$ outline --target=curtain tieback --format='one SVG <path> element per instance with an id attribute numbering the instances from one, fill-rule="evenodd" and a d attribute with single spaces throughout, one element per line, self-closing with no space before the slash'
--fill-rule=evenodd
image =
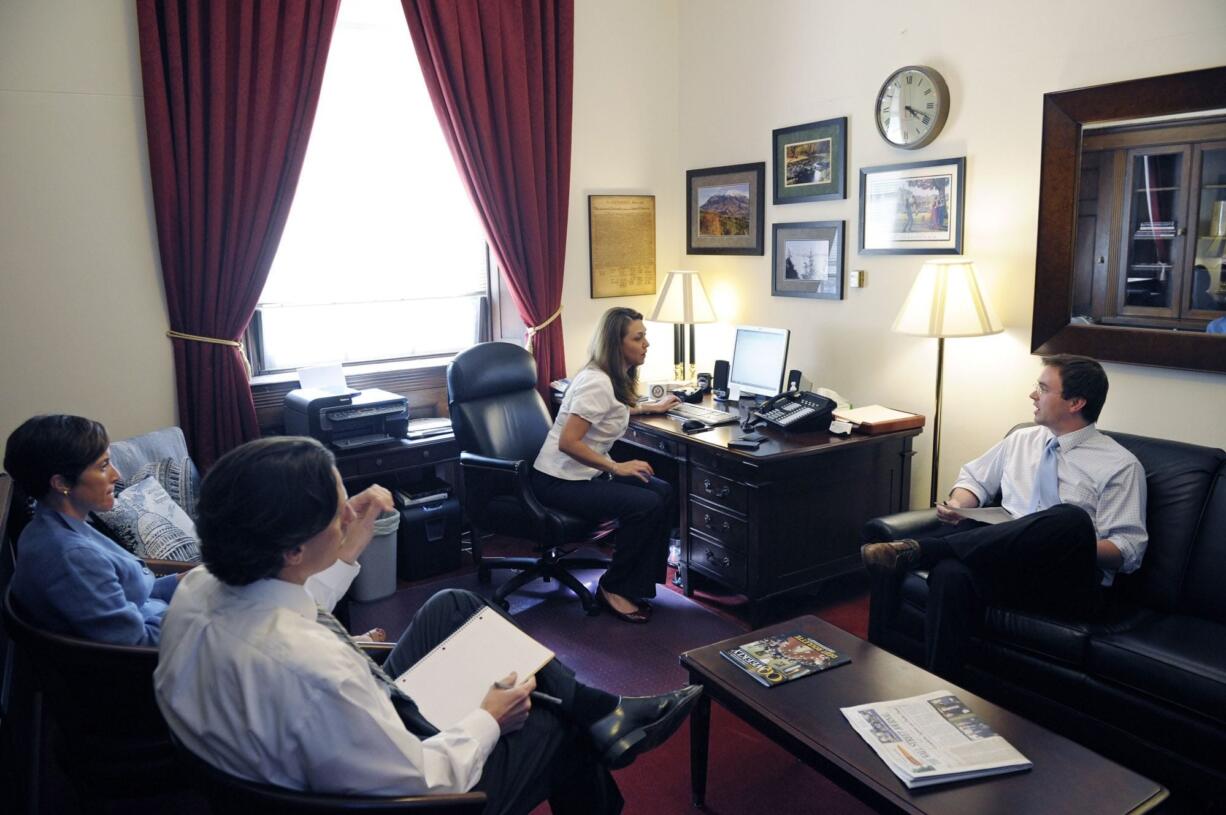
<path id="1" fill-rule="evenodd" d="M 209 344 L 214 344 L 238 348 L 243 360 L 249 381 L 253 373 L 250 361 L 247 356 L 243 345 L 240 341 L 190 334 L 169 329 L 165 334 L 170 338 L 187 340 Z"/>
<path id="2" fill-rule="evenodd" d="M 528 327 L 525 332 L 525 348 L 530 351 L 533 351 L 534 339 L 535 334 L 542 330 L 559 317 L 562 310 L 561 304 L 556 311 L 547 319 L 543 322 L 536 326 Z"/>

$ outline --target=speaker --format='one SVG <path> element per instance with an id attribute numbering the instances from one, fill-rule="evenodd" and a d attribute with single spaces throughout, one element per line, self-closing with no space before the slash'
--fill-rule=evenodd
<path id="1" fill-rule="evenodd" d="M 723 360 L 716 360 L 714 364 L 712 384 L 713 395 L 717 398 L 722 399 L 727 397 L 730 367 L 729 361 Z"/>
<path id="2" fill-rule="evenodd" d="M 791 391 L 802 390 L 806 391 L 811 390 L 811 382 L 804 377 L 801 371 L 797 369 L 792 369 L 788 374 L 786 382 L 786 391 Z"/>

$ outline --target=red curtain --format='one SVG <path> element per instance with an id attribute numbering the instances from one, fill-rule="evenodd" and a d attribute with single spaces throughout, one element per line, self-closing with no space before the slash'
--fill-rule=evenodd
<path id="1" fill-rule="evenodd" d="M 316 107 L 339 0 L 243 2 L 239 0 L 136 0 L 150 168 L 161 262 L 171 330 L 230 342 L 240 339 L 252 316 L 281 237 L 300 172 Z M 259 435 L 245 362 L 238 347 L 176 337 L 173 342 L 180 423 L 197 463 L 206 467 L 227 450 Z"/>
<path id="2" fill-rule="evenodd" d="M 554 317 L 561 304 L 569 194 L 573 69 L 573 0 L 447 0 L 402 0 L 415 48 L 437 114 L 459 170 L 482 219 L 494 255 L 502 267 L 522 320 L 533 327 Z M 538 365 L 538 387 L 548 397 L 548 381 L 565 375 L 561 316 L 535 335 L 533 349 Z"/>

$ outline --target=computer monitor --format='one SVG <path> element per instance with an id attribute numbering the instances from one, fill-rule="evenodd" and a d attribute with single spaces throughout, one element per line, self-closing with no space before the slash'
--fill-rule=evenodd
<path id="1" fill-rule="evenodd" d="M 770 397 L 782 391 L 790 334 L 790 330 L 784 329 L 750 326 L 737 326 L 729 376 L 729 391 L 739 389 L 740 393 Z"/>

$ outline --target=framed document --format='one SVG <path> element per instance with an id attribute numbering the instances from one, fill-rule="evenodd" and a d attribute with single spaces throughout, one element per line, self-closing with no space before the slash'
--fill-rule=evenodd
<path id="1" fill-rule="evenodd" d="M 591 295 L 592 299 L 638 295 L 647 295 L 656 293 L 655 210 L 655 195 L 589 195 L 589 243 L 591 274 Z"/>

